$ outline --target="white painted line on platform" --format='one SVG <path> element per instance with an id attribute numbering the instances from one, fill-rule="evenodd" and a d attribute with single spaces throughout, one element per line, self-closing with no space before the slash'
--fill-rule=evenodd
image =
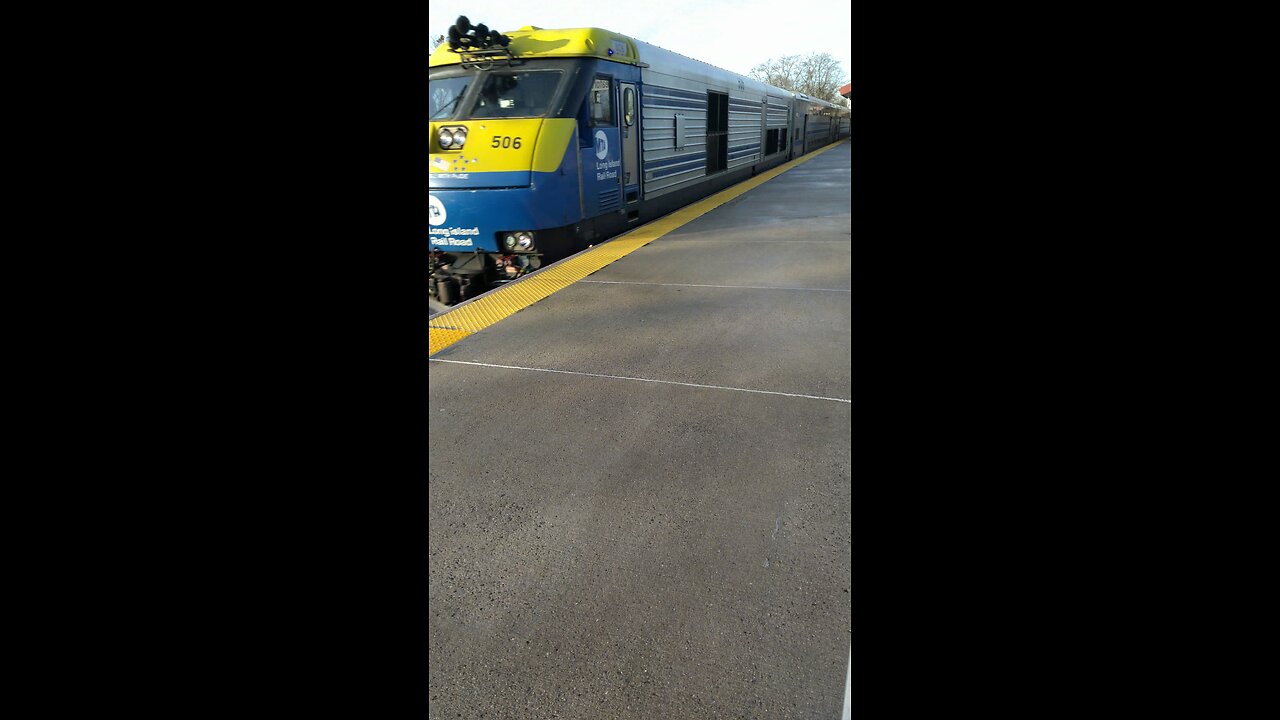
<path id="1" fill-rule="evenodd" d="M 665 283 L 589 280 L 578 281 L 585 283 L 608 284 L 649 285 L 685 287 L 721 288 L 742 289 L 789 290 L 831 292 L 839 292 L 850 293 L 851 289 L 834 289 L 794 287 L 719 285 L 699 284 Z"/>
<path id="2" fill-rule="evenodd" d="M 842 715 L 842 720 L 851 720 L 851 647 L 850 649 L 850 656 L 847 664 L 846 685 Z"/>
<path id="3" fill-rule="evenodd" d="M 752 393 L 776 395 L 838 402 L 851 404 L 851 400 L 847 399 L 780 392 L 721 386 L 708 385 L 671 381 L 570 371 L 494 364 L 466 361 L 440 359 L 432 357 L 429 362 L 439 362 L 509 369 L 543 372 L 636 381 L 713 389 L 721 389 Z"/>

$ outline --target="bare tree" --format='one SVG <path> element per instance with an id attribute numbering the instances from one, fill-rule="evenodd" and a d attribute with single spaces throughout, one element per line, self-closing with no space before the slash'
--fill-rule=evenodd
<path id="1" fill-rule="evenodd" d="M 828 53 L 814 53 L 806 56 L 793 55 L 772 59 L 753 68 L 748 75 L 766 83 L 842 105 L 845 99 L 839 94 L 839 89 L 844 83 L 843 73 L 838 61 Z"/>

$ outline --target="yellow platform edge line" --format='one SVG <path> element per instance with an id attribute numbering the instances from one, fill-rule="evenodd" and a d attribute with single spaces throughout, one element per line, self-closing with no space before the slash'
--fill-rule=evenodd
<path id="1" fill-rule="evenodd" d="M 434 316 L 429 322 L 429 356 L 515 313 L 584 278 L 632 252 L 774 178 L 847 141 L 841 140 L 790 161 L 616 237 L 598 246 L 577 254 L 533 274 L 492 291 L 469 303 Z"/>

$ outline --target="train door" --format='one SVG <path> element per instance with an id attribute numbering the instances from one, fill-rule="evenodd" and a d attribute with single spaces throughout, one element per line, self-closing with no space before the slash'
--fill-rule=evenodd
<path id="1" fill-rule="evenodd" d="M 728 135 L 728 93 L 707 90 L 706 130 L 706 174 L 710 175 L 727 169 Z"/>
<path id="2" fill-rule="evenodd" d="M 769 155 L 768 140 L 768 115 L 769 111 L 768 98 L 767 94 L 762 98 L 761 105 L 761 123 L 759 141 L 763 150 L 757 157 L 757 162 L 761 162 Z M 777 141 L 775 136 L 773 151 L 776 152 L 780 149 L 776 145 Z M 756 169 L 753 167 L 752 175 L 756 174 Z"/>
<path id="3" fill-rule="evenodd" d="M 588 145 L 580 150 L 582 162 L 584 202 L 587 217 L 616 214 L 622 209 L 621 147 L 616 97 L 617 93 L 616 84 L 611 76 L 597 75 L 593 80 L 587 100 L 589 121 L 586 141 Z"/>
<path id="4" fill-rule="evenodd" d="M 621 172 L 624 203 L 629 221 L 634 221 L 639 219 L 638 205 L 640 199 L 638 149 L 640 133 L 639 116 L 639 105 L 636 84 L 620 83 L 621 88 L 622 122 L 620 131 L 622 143 L 622 163 Z"/>
<path id="5" fill-rule="evenodd" d="M 787 160 L 794 158 L 796 151 L 796 147 L 794 125 L 795 114 L 794 107 L 788 106 L 787 129 L 787 133 L 791 136 L 787 145 Z"/>
<path id="6" fill-rule="evenodd" d="M 807 144 L 808 137 L 807 132 L 808 113 L 807 109 L 803 117 L 801 130 L 799 138 L 801 144 L 799 153 L 802 155 L 808 151 Z"/>

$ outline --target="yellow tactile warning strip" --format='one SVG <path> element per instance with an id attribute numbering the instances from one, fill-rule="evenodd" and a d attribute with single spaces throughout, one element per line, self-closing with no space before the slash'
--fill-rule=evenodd
<path id="1" fill-rule="evenodd" d="M 582 279 L 630 253 L 783 173 L 846 141 L 842 140 L 788 162 L 612 239 L 598 246 L 577 254 L 457 307 L 435 316 L 429 322 L 429 356 Z"/>

